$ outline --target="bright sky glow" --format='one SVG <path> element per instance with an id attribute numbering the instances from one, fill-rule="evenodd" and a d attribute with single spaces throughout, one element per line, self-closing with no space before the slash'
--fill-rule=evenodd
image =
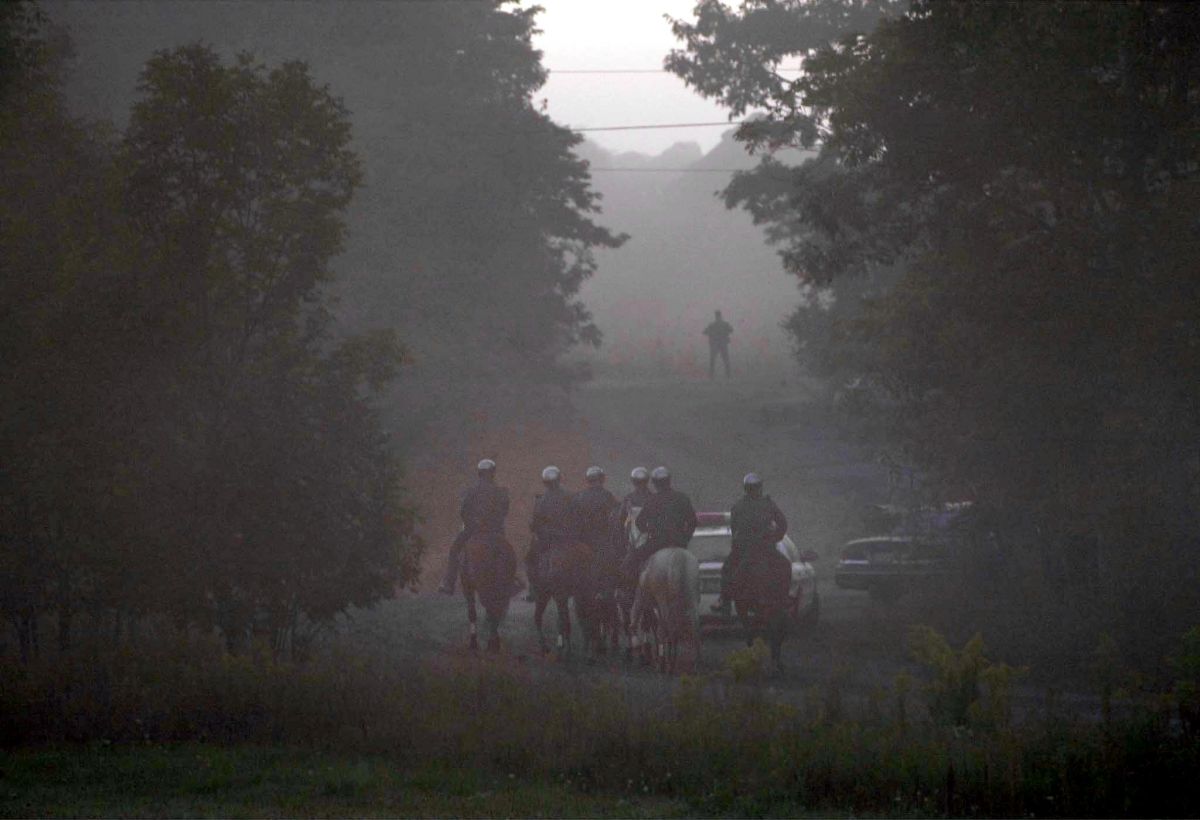
<path id="1" fill-rule="evenodd" d="M 542 33 L 535 38 L 535 46 L 544 52 L 543 64 L 552 70 L 550 80 L 537 95 L 538 102 L 545 99 L 548 113 L 558 122 L 571 127 L 585 127 L 702 122 L 727 121 L 727 110 L 698 96 L 672 75 L 664 73 L 626 74 L 554 74 L 553 70 L 660 69 L 666 53 L 678 46 L 663 15 L 691 19 L 695 0 L 539 0 L 545 10 L 537 17 Z M 605 132 L 588 134 L 588 138 L 610 150 L 656 154 L 677 142 L 695 141 L 706 151 L 718 144 L 722 127 Z"/>

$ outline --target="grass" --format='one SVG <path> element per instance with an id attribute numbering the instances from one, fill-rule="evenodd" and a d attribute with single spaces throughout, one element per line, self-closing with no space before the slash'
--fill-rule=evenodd
<path id="1" fill-rule="evenodd" d="M 955 649 L 929 630 L 922 632 L 930 669 L 922 678 L 898 680 L 856 714 L 841 697 L 842 675 L 795 703 L 777 702 L 762 685 L 733 682 L 732 673 L 678 679 L 664 695 L 587 679 L 549 674 L 501 659 L 437 658 L 417 667 L 401 667 L 392 658 L 332 652 L 300 665 L 278 661 L 265 652 L 230 657 L 212 640 L 164 637 L 131 650 L 85 652 L 24 667 L 0 666 L 0 738 L 9 745 L 0 767 L 0 806 L 4 815 L 622 815 L 762 816 L 847 813 L 892 816 L 1070 816 L 1115 815 L 1195 816 L 1200 813 L 1200 744 L 1194 731 L 1174 718 L 1182 702 L 1166 696 L 1123 718 L 1092 722 L 1049 717 L 1014 725 L 1006 707 L 1013 671 L 987 660 L 980 643 Z M 754 652 L 739 652 L 734 660 L 752 663 Z"/>
<path id="2" fill-rule="evenodd" d="M 655 796 L 628 798 L 583 793 L 565 783 L 533 782 L 515 776 L 447 767 L 436 762 L 414 768 L 398 767 L 392 758 L 276 747 L 195 745 L 117 747 L 94 744 L 82 747 L 23 749 L 0 755 L 0 817 L 250 817 L 397 816 L 672 817 L 686 814 L 683 803 Z"/>

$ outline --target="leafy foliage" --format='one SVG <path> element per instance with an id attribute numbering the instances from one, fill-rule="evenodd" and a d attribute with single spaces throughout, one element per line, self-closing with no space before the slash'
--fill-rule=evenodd
<path id="1" fill-rule="evenodd" d="M 697 24 L 675 26 L 689 47 L 667 64 L 697 88 L 739 106 L 766 108 L 765 118 L 742 129 L 749 143 L 820 145 L 821 157 L 791 171 L 765 163 L 726 190 L 727 203 L 747 207 L 781 245 L 784 264 L 811 288 L 831 287 L 840 304 L 829 321 L 803 306 L 790 323 L 804 357 L 821 350 L 826 372 L 866 376 L 892 399 L 891 435 L 943 485 L 1001 510 L 1011 532 L 1057 546 L 1082 537 L 1138 549 L 1109 551 L 1111 568 L 1132 579 L 1138 604 L 1125 613 L 1131 627 L 1183 609 L 1186 583 L 1164 571 L 1194 538 L 1200 458 L 1196 449 L 1198 336 L 1197 215 L 1200 211 L 1197 81 L 1200 76 L 1200 13 L 1177 3 L 915 3 L 907 10 L 886 9 L 875 28 L 850 16 L 860 3 L 811 4 L 755 3 L 734 14 L 703 3 Z M 803 60 L 804 74 L 793 80 L 763 78 L 745 65 L 776 65 L 786 54 Z M 813 15 L 840 7 L 847 27 L 834 35 Z M 768 14 L 789 16 L 793 25 L 756 29 L 755 19 Z"/>
<path id="2" fill-rule="evenodd" d="M 387 110 L 363 130 L 370 183 L 363 202 L 367 222 L 346 262 L 351 270 L 344 307 L 353 320 L 384 327 L 401 318 L 411 334 L 417 376 L 442 381 L 447 367 L 459 378 L 492 381 L 502 372 L 522 381 L 557 380 L 556 358 L 574 344 L 598 345 L 602 336 L 577 294 L 596 268 L 594 249 L 618 247 L 624 240 L 594 222 L 600 199 L 591 189 L 586 163 L 572 152 L 582 138 L 555 123 L 535 105 L 534 95 L 548 76 L 532 43 L 537 11 L 485 3 L 391 5 L 380 20 L 369 6 L 342 15 L 343 24 L 357 31 L 377 26 L 388 38 L 370 42 L 363 53 L 405 80 L 387 87 Z M 373 87 L 375 78 L 357 75 L 354 81 Z"/>
<path id="3" fill-rule="evenodd" d="M 205 46 L 159 53 L 148 64 L 128 132 L 119 140 L 66 114 L 55 87 L 34 70 L 14 83 L 0 146 L 6 188 L 0 198 L 4 330 L 13 384 L 0 405 L 0 533 L 6 570 L 1 603 L 17 626 L 25 653 L 36 651 L 36 617 L 50 605 L 57 609 L 61 644 L 67 645 L 72 615 L 113 613 L 117 623 L 150 612 L 169 612 L 181 622 L 220 626 L 233 646 L 256 624 L 270 632 L 278 648 L 289 648 L 302 621 L 324 621 L 350 604 L 367 605 L 416 577 L 420 545 L 411 535 L 412 513 L 401 501 L 398 468 L 370 398 L 393 373 L 402 351 L 392 334 L 337 341 L 320 288 L 344 235 L 341 215 L 361 177 L 344 107 L 296 62 L 269 71 L 246 55 L 228 68 Z"/>
<path id="4" fill-rule="evenodd" d="M 144 768 L 153 768 L 156 757 L 187 743 L 192 773 L 220 797 L 236 786 L 226 764 L 207 768 L 208 744 L 218 744 L 227 756 L 280 744 L 294 751 L 383 756 L 390 771 L 425 770 L 439 787 L 453 791 L 459 782 L 447 773 L 469 771 L 482 778 L 555 783 L 573 791 L 636 800 L 649 796 L 684 802 L 690 815 L 745 816 L 854 813 L 968 816 L 1194 815 L 1200 796 L 1193 776 L 1200 748 L 1178 732 L 1152 703 L 1144 703 L 1107 725 L 1031 712 L 1012 725 L 973 722 L 966 727 L 884 713 L 863 719 L 854 707 L 832 716 L 819 693 L 788 704 L 769 691 L 725 681 L 726 675 L 682 679 L 675 696 L 651 707 L 606 681 L 538 674 L 521 664 L 438 661 L 424 666 L 396 662 L 396 658 L 323 648 L 302 664 L 274 657 L 265 648 L 232 657 L 213 639 L 145 636 L 135 652 L 102 650 L 50 661 L 0 667 L 0 723 L 8 740 L 36 747 L 18 750 L 6 760 L 5 806 L 24 814 L 46 813 L 31 797 L 61 799 L 60 782 L 72 776 L 63 759 L 90 765 L 141 751 Z M 43 790 L 30 795 L 21 757 L 49 754 L 57 776 L 35 778 Z M 319 770 L 311 777 L 330 778 L 337 789 L 369 788 L 367 780 Z M 536 813 L 529 804 L 512 807 L 512 814 Z"/>

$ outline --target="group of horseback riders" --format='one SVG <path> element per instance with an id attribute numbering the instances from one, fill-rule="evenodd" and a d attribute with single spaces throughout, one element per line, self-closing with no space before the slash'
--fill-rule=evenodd
<path id="1" fill-rule="evenodd" d="M 573 494 L 563 488 L 561 470 L 549 465 L 540 474 L 545 489 L 536 498 L 530 526 L 532 541 L 525 560 L 532 601 L 542 580 L 543 556 L 568 544 L 582 542 L 592 550 L 602 586 L 610 590 L 633 585 L 650 557 L 660 549 L 688 546 L 699 520 L 688 495 L 673 488 L 670 470 L 660 465 L 652 471 L 637 466 L 630 474 L 632 489 L 620 502 L 605 486 L 606 471 L 594 465 L 585 472 L 586 488 Z M 461 570 L 464 545 L 473 537 L 486 540 L 499 559 L 504 561 L 514 596 L 524 587 L 516 576 L 517 556 L 503 534 L 510 501 L 506 488 L 496 485 L 496 462 L 488 458 L 477 463 L 477 483 L 464 492 L 460 512 L 463 527 L 452 545 L 446 575 L 438 591 L 452 595 Z M 760 549 L 778 555 L 773 546 L 785 536 L 789 522 L 769 495 L 763 495 L 762 478 L 752 472 L 743 478 L 744 495 L 730 510 L 732 549 L 722 568 L 721 597 L 713 610 L 729 614 L 731 585 L 742 562 Z"/>

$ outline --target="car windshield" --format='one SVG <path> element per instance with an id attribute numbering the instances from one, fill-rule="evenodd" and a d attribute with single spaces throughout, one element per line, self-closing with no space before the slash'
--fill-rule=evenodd
<path id="1" fill-rule="evenodd" d="M 689 549 L 700 563 L 713 562 L 723 562 L 729 555 L 731 548 L 731 536 L 727 534 L 709 534 L 697 533 L 692 539 L 689 545 Z"/>

